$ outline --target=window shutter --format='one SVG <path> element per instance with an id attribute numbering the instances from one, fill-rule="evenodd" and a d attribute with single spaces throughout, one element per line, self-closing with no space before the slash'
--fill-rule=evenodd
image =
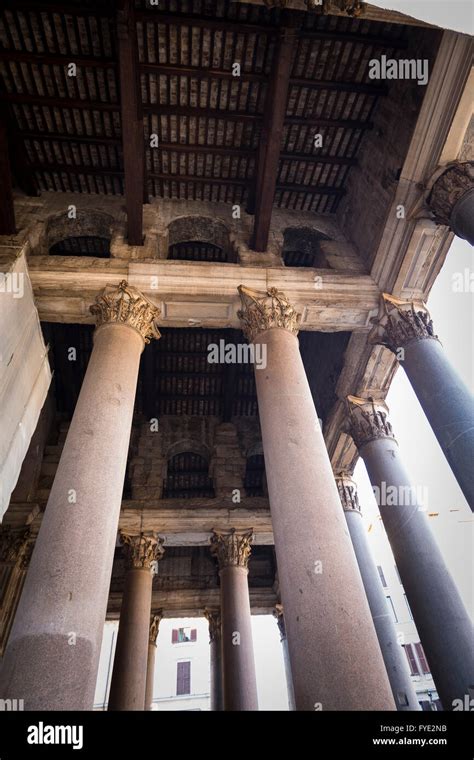
<path id="1" fill-rule="evenodd" d="M 191 664 L 188 660 L 187 662 L 177 662 L 177 684 L 176 695 L 185 695 L 190 694 L 190 688 Z"/>
<path id="2" fill-rule="evenodd" d="M 191 629 L 191 642 L 196 642 L 197 640 L 197 629 Z"/>
<path id="3" fill-rule="evenodd" d="M 403 645 L 408 661 L 410 669 L 410 675 L 420 675 L 418 665 L 411 644 Z"/>
<path id="4" fill-rule="evenodd" d="M 176 629 L 172 629 L 172 643 L 178 643 L 178 630 Z"/>
<path id="5" fill-rule="evenodd" d="M 385 578 L 382 567 L 381 566 L 377 566 L 378 574 L 379 572 L 380 579 L 384 588 L 387 588 L 387 584 Z"/>
<path id="6" fill-rule="evenodd" d="M 430 674 L 430 668 L 427 661 L 423 648 L 420 642 L 414 644 L 415 649 L 420 663 L 423 674 Z"/>

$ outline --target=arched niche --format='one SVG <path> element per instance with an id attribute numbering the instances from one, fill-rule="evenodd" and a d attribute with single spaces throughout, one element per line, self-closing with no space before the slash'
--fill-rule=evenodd
<path id="1" fill-rule="evenodd" d="M 106 213 L 87 209 L 88 210 L 76 210 L 76 218 L 69 218 L 67 213 L 57 214 L 46 219 L 43 247 L 44 252 L 51 255 L 70 256 L 81 256 L 99 258 L 110 258 L 110 243 L 112 236 L 112 232 L 115 221 L 111 215 Z"/>
<path id="2" fill-rule="evenodd" d="M 193 446 L 192 449 L 179 447 L 168 457 L 166 474 L 163 485 L 163 499 L 176 498 L 182 499 L 195 498 L 213 498 L 215 494 L 212 480 L 209 476 L 209 458 L 203 454 L 200 447 Z"/>
<path id="3" fill-rule="evenodd" d="M 177 218 L 170 223 L 168 229 L 168 259 L 185 261 L 198 261 L 212 263 L 234 263 L 236 259 L 235 252 L 230 242 L 228 229 L 223 222 L 212 217 L 194 215 Z"/>
<path id="4" fill-rule="evenodd" d="M 330 268 L 320 246 L 320 241 L 329 239 L 327 235 L 309 227 L 291 227 L 285 229 L 283 235 L 283 243 L 282 256 L 285 266 L 292 267 Z"/>

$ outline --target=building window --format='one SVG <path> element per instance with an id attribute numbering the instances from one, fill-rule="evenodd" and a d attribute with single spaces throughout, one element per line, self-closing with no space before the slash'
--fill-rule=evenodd
<path id="1" fill-rule="evenodd" d="M 411 620 L 413 620 L 413 617 L 406 594 L 404 594 L 404 597 L 405 601 L 409 614 Z"/>
<path id="2" fill-rule="evenodd" d="M 191 672 L 191 661 L 186 661 L 184 662 L 177 662 L 177 678 L 176 695 L 189 695 L 191 692 L 190 686 Z"/>
<path id="3" fill-rule="evenodd" d="M 414 644 L 414 646 L 419 662 L 421 666 L 422 673 L 426 675 L 431 673 L 423 648 L 420 642 Z"/>
<path id="4" fill-rule="evenodd" d="M 184 628 L 172 629 L 172 644 L 191 642 L 197 642 L 197 629 L 192 629 L 189 627 Z"/>
<path id="5" fill-rule="evenodd" d="M 390 596 L 386 596 L 387 602 L 387 604 L 392 615 L 393 621 L 393 622 L 397 623 L 399 621 L 398 620 L 393 602 Z"/>
<path id="6" fill-rule="evenodd" d="M 377 566 L 378 574 L 379 572 L 380 579 L 384 588 L 387 588 L 387 585 L 385 577 L 381 566 Z"/>
<path id="7" fill-rule="evenodd" d="M 411 644 L 402 645 L 406 654 L 410 669 L 410 673 L 413 677 L 413 675 L 420 675 L 418 664 Z"/>

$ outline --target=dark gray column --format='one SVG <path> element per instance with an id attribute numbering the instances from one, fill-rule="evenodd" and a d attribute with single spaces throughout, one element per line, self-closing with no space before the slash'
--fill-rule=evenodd
<path id="1" fill-rule="evenodd" d="M 97 318 L 93 349 L 48 501 L 11 632 L 1 671 L 1 698 L 24 697 L 27 710 L 92 710 L 119 518 L 141 352 L 150 338 L 160 336 L 153 323 L 160 312 L 136 290 L 123 281 L 118 287 L 109 286 L 99 295 L 91 309 Z"/>
<path id="2" fill-rule="evenodd" d="M 434 333 L 432 321 L 424 303 L 403 301 L 383 293 L 379 316 L 370 338 L 372 342 L 384 345 L 394 353 L 407 375 L 453 472 L 472 510 L 474 511 L 474 399 L 447 359 L 440 343 Z"/>
<path id="3" fill-rule="evenodd" d="M 358 498 L 356 484 L 348 473 L 340 473 L 335 477 L 352 541 L 382 654 L 396 705 L 399 711 L 411 711 L 420 710 L 419 704 L 410 674 L 406 655 L 397 640 L 397 632 L 388 608 L 386 598 L 377 568 L 369 547 Z"/>
<path id="4" fill-rule="evenodd" d="M 204 613 L 208 621 L 209 625 L 210 657 L 210 668 L 211 678 L 210 683 L 211 705 L 211 711 L 223 711 L 222 661 L 222 646 L 221 623 L 221 615 L 220 610 L 215 610 L 211 611 L 206 609 Z"/>
<path id="5" fill-rule="evenodd" d="M 466 240 L 474 246 L 474 161 L 468 162 L 457 162 L 450 164 L 434 183 L 429 194 L 427 201 L 436 222 L 450 227 L 456 235 Z"/>
<path id="6" fill-rule="evenodd" d="M 121 532 L 121 540 L 124 545 L 127 569 L 121 611 L 108 706 L 109 711 L 130 710 L 141 711 L 145 709 L 149 636 L 149 626 L 151 609 L 152 583 L 158 561 L 163 553 L 160 538 L 154 533 L 132 536 Z"/>
<path id="7" fill-rule="evenodd" d="M 218 560 L 221 594 L 222 638 L 223 689 L 224 697 L 224 711 L 253 711 L 258 710 L 257 688 L 253 648 L 248 580 L 248 564 L 252 531 L 240 532 L 232 529 L 229 533 L 214 532 L 211 541 L 211 550 Z"/>
<path id="8" fill-rule="evenodd" d="M 471 621 L 429 526 L 425 509 L 417 498 L 416 488 L 412 488 L 400 457 L 399 449 L 388 418 L 388 410 L 384 402 L 361 399 L 350 396 L 348 400 L 351 422 L 351 433 L 366 466 L 379 506 L 380 512 L 421 641 L 429 662 L 435 683 L 445 710 L 452 710 L 454 700 L 463 699 L 474 683 L 473 630 Z"/>
<path id="9" fill-rule="evenodd" d="M 300 316 L 284 294 L 273 288 L 262 294 L 240 287 L 243 309 L 239 313 L 245 335 L 260 352 L 262 360 L 255 368 L 257 396 L 282 605 L 285 611 L 285 620 L 297 710 L 395 710 L 394 703 L 366 597 L 343 514 L 326 446 L 301 357 L 297 336 Z"/>
<path id="10" fill-rule="evenodd" d="M 296 710 L 295 703 L 294 690 L 288 646 L 284 616 L 283 611 L 283 607 L 281 604 L 277 604 L 273 612 L 273 616 L 276 618 L 280 635 L 280 639 L 282 646 L 285 674 L 287 687 L 288 707 L 290 711 Z"/>
<path id="11" fill-rule="evenodd" d="M 159 627 L 162 617 L 162 609 L 157 612 L 158 613 L 151 616 L 149 632 L 148 655 L 146 677 L 145 700 L 145 710 L 150 711 L 152 710 L 154 683 L 155 662 L 157 643 L 157 639 L 159 631 Z"/>

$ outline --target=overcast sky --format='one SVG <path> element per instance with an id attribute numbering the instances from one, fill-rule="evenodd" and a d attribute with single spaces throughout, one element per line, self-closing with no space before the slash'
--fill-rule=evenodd
<path id="1" fill-rule="evenodd" d="M 472 33 L 474 26 L 474 5 L 473 0 L 376 0 L 370 4 L 387 9 L 397 10 L 420 20 L 453 30 L 466 33 Z"/>

